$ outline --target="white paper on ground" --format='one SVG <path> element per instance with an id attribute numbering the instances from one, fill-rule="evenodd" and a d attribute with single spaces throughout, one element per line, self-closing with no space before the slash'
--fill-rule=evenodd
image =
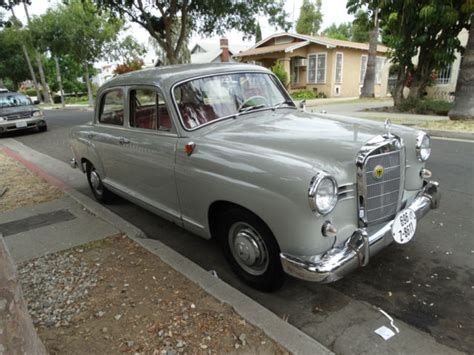
<path id="1" fill-rule="evenodd" d="M 381 327 L 375 330 L 375 334 L 376 333 L 381 336 L 384 340 L 387 340 L 394 336 L 395 334 L 391 329 L 385 326 L 381 326 Z"/>

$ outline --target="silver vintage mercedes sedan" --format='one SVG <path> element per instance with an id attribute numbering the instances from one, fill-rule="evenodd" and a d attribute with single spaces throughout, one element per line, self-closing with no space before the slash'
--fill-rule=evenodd
<path id="1" fill-rule="evenodd" d="M 94 122 L 74 128 L 71 133 L 72 165 L 85 173 L 93 193 L 100 202 L 107 202 L 115 193 L 202 237 L 218 240 L 230 265 L 240 278 L 253 287 L 267 291 L 275 290 L 282 285 L 285 273 L 306 280 L 325 283 L 335 281 L 358 267 L 366 266 L 373 255 L 393 242 L 404 244 L 414 237 L 418 221 L 430 210 L 438 207 L 440 194 L 437 182 L 427 181 L 432 175 L 424 166 L 431 153 L 430 139 L 425 133 L 405 127 L 327 114 L 311 114 L 295 105 L 277 78 L 267 69 L 257 66 L 237 64 L 205 64 L 162 67 L 121 75 L 109 81 L 98 91 Z"/>

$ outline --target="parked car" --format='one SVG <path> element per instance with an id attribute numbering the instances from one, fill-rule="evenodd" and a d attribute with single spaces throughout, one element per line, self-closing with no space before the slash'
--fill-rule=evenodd
<path id="1" fill-rule="evenodd" d="M 311 114 L 297 108 L 277 78 L 263 67 L 239 64 L 208 64 L 162 67 L 121 75 L 104 84 L 99 91 L 93 123 L 75 127 L 71 133 L 72 165 L 85 173 L 93 193 L 99 201 L 106 202 L 116 193 L 204 238 L 218 240 L 230 265 L 240 278 L 253 287 L 263 290 L 275 290 L 282 285 L 285 272 L 301 279 L 323 283 L 335 281 L 358 267 L 367 265 L 373 255 L 393 242 L 405 244 L 413 238 L 418 221 L 431 209 L 438 207 L 440 196 L 438 183 L 426 180 L 432 175 L 424 166 L 431 152 L 429 135 L 410 128 L 327 114 Z"/>
<path id="2" fill-rule="evenodd" d="M 46 131 L 47 129 L 47 124 L 41 110 L 35 105 L 39 103 L 38 101 L 32 102 L 28 96 L 19 93 L 11 92 L 4 93 L 0 93 L 0 134 L 19 130 L 32 129 L 36 129 L 41 132 Z"/>
<path id="3" fill-rule="evenodd" d="M 0 93 L 4 93 L 9 92 L 9 90 L 5 88 L 1 88 L 0 86 Z"/>

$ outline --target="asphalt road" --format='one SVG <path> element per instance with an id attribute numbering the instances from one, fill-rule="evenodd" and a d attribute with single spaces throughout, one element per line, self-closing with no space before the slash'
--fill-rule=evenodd
<path id="1" fill-rule="evenodd" d="M 108 208 L 139 227 L 150 237 L 158 239 L 205 268 L 216 270 L 219 277 L 253 298 L 277 314 L 289 316 L 289 321 L 310 335 L 319 334 L 319 341 L 326 345 L 331 344 L 331 336 L 321 339 L 322 323 L 327 316 L 341 309 L 351 300 L 361 300 L 382 308 L 396 317 L 432 335 L 439 342 L 462 351 L 471 352 L 474 348 L 474 242 L 472 237 L 474 230 L 474 143 L 449 140 L 434 139 L 432 157 L 427 166 L 433 173 L 433 178 L 440 181 L 443 195 L 440 209 L 431 212 L 418 225 L 416 238 L 406 246 L 392 245 L 373 258 L 368 266 L 333 284 L 327 285 L 317 285 L 289 278 L 283 290 L 272 294 L 264 294 L 248 288 L 233 276 L 215 243 L 203 240 L 129 202 L 120 199 Z M 49 128 L 47 133 L 24 133 L 11 135 L 17 140 L 43 153 L 67 162 L 71 156 L 67 141 L 68 132 L 71 126 L 91 121 L 92 112 L 58 111 L 46 111 Z M 83 193 L 92 196 L 84 180 Z"/>

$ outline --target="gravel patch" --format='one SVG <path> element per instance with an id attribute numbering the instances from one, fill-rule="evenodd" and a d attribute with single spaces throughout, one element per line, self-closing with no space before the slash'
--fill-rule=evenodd
<path id="1" fill-rule="evenodd" d="M 35 326 L 56 327 L 69 325 L 74 316 L 84 311 L 90 290 L 97 285 L 97 272 L 100 264 L 91 266 L 70 252 L 66 253 L 51 254 L 20 265 L 18 269 L 25 298 L 28 304 L 28 309 Z"/>

